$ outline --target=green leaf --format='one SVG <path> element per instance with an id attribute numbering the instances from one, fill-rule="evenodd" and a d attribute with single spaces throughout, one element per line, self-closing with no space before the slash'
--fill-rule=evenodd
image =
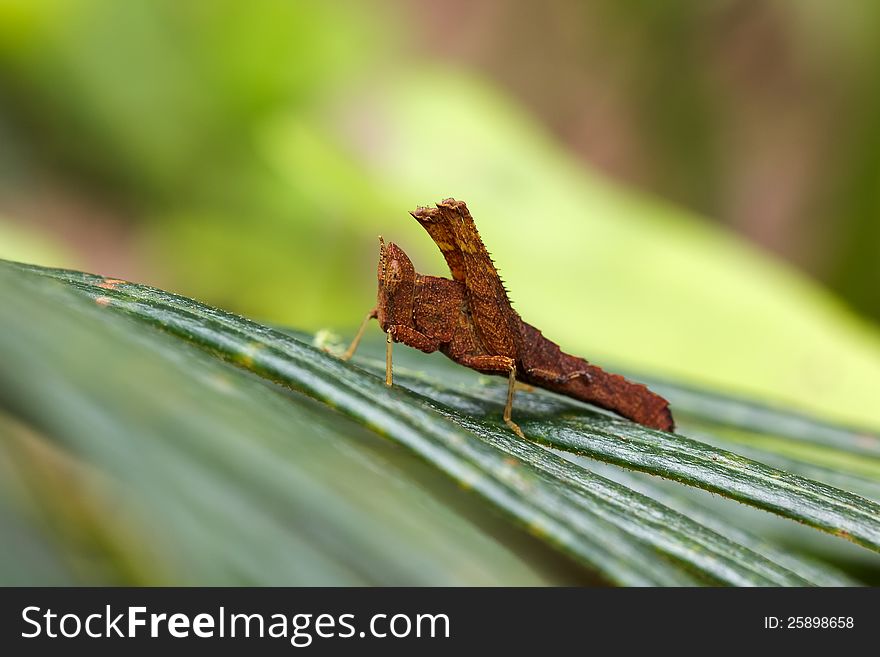
<path id="1" fill-rule="evenodd" d="M 553 416 L 551 421 L 542 420 L 524 423 L 532 437 L 558 447 L 705 489 L 768 510 L 851 540 L 866 547 L 880 551 L 880 505 L 854 494 L 767 466 L 730 452 L 680 436 L 672 436 L 612 419 L 608 419 Z"/>
<path id="2" fill-rule="evenodd" d="M 841 584 L 852 581 L 831 569 L 783 552 L 742 531 L 726 534 L 655 499 L 604 477 L 533 442 L 517 440 L 500 422 L 499 386 L 462 390 L 432 385 L 398 370 L 398 385 L 388 390 L 381 378 L 335 358 L 287 334 L 159 290 L 78 273 L 9 264 L 10 272 L 27 272 L 28 280 L 52 278 L 79 292 L 108 318 L 123 314 L 141 326 L 148 324 L 262 377 L 308 395 L 411 450 L 541 537 L 613 582 L 627 584 L 670 584 L 715 583 L 765 585 Z M 531 438 L 711 490 L 849 538 L 867 547 L 878 548 L 878 506 L 866 499 L 726 452 L 684 437 L 649 431 L 630 423 L 612 419 L 542 392 L 518 395 L 516 415 Z"/>
<path id="3" fill-rule="evenodd" d="M 649 378 L 645 381 L 674 404 L 680 417 L 684 415 L 696 421 L 703 421 L 709 424 L 731 427 L 754 433 L 770 435 L 785 439 L 791 439 L 800 444 L 807 442 L 817 446 L 835 448 L 857 455 L 880 457 L 880 436 L 868 430 L 843 427 L 811 418 L 804 414 L 744 399 L 719 394 Z"/>

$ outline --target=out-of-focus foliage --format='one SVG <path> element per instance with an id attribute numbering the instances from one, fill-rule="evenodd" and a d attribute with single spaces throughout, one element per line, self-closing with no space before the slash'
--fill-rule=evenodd
<path id="1" fill-rule="evenodd" d="M 358 298 L 349 281 L 361 244 L 352 239 L 351 226 L 363 233 L 359 217 L 377 217 L 375 190 L 364 182 L 364 172 L 334 144 L 334 135 L 318 123 L 330 97 L 344 89 L 354 73 L 378 59 L 376 24 L 368 19 L 367 8 L 356 2 L 337 3 L 269 1 L 246 6 L 236 2 L 194 2 L 118 3 L 113 0 L 76 0 L 72 2 L 12 2 L 0 4 L 0 78 L 5 89 L 3 108 L 24 132 L 20 168 L 47 162 L 62 169 L 92 197 L 110 194 L 134 223 L 130 260 L 144 262 L 152 281 L 175 281 L 175 286 L 245 310 L 266 313 L 272 307 L 290 319 L 295 305 L 280 308 L 268 290 L 288 289 L 303 322 L 344 321 Z M 261 151 L 266 129 L 283 114 L 300 127 L 285 149 L 298 175 L 284 175 Z M 46 193 L 27 178 L 6 192 L 11 196 Z"/>
<path id="2" fill-rule="evenodd" d="M 57 266 L 67 262 L 71 267 L 76 261 L 76 257 L 51 236 L 20 227 L 10 222 L 5 222 L 0 217 L 0 248 L 4 253 L 14 254 L 17 260 L 34 263 L 52 263 Z"/>

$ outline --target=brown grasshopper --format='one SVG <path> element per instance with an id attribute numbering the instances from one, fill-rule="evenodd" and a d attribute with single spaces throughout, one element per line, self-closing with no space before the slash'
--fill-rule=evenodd
<path id="1" fill-rule="evenodd" d="M 464 202 L 446 199 L 433 208 L 419 208 L 411 214 L 426 230 L 443 253 L 453 279 L 418 274 L 408 256 L 397 245 L 380 240 L 377 305 L 366 317 L 343 358 L 347 361 L 354 354 L 369 320 L 377 319 L 386 336 L 386 385 L 392 385 L 392 347 L 394 342 L 401 342 L 427 353 L 440 351 L 455 362 L 483 373 L 508 377 L 507 400 L 503 415 L 504 422 L 522 438 L 522 432 L 511 416 L 516 381 L 520 381 L 596 405 L 651 428 L 672 432 L 674 423 L 667 401 L 647 388 L 561 351 L 558 345 L 544 337 L 538 329 L 523 321 L 511 305 L 505 288 L 486 249 Z"/>

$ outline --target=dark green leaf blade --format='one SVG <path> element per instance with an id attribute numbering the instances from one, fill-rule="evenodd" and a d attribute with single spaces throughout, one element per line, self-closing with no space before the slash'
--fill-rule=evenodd
<path id="1" fill-rule="evenodd" d="M 325 368 L 344 383 L 350 371 L 347 365 L 339 363 L 324 363 L 327 357 L 278 333 L 213 309 L 207 309 L 188 300 L 147 288 L 126 284 L 123 290 L 106 290 L 114 308 L 123 310 L 196 342 L 229 360 L 238 362 L 274 379 L 307 391 L 320 398 L 326 393 L 305 378 L 302 370 L 277 362 L 277 355 L 271 352 L 276 349 L 282 352 L 285 359 L 299 359 L 306 369 Z M 102 292 L 103 278 L 62 272 L 52 274 L 79 286 L 94 297 Z M 210 318 L 228 330 L 233 328 L 239 335 L 211 336 L 184 314 L 194 312 Z M 434 419 L 414 414 L 410 408 L 408 419 L 429 426 Z M 334 400 L 344 411 L 351 400 Z M 609 420 L 598 418 L 593 424 L 600 427 Z M 629 431 L 633 425 L 625 423 L 619 431 Z M 391 404 L 391 410 L 401 411 L 399 404 Z M 471 400 L 468 404 L 480 406 L 481 402 Z M 783 506 L 787 513 L 792 508 Z M 483 407 L 487 415 L 490 410 Z M 158 304 L 166 307 L 157 309 Z M 802 488 L 803 482 L 797 482 Z"/>
<path id="2" fill-rule="evenodd" d="M 664 380 L 654 380 L 642 378 L 653 388 L 667 398 L 680 416 L 704 421 L 710 424 L 733 427 L 747 431 L 779 437 L 826 447 L 831 447 L 866 456 L 880 457 L 880 434 L 874 431 L 840 426 L 797 412 L 737 397 L 675 384 Z"/>

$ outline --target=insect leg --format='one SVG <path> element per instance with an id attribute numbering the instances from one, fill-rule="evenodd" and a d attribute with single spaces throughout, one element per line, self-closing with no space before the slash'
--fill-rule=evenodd
<path id="1" fill-rule="evenodd" d="M 394 342 L 400 342 L 417 349 L 426 353 L 431 353 L 438 350 L 439 342 L 434 338 L 408 326 L 402 325 L 392 325 L 388 327 L 388 332 Z"/>
<path id="2" fill-rule="evenodd" d="M 592 379 L 591 374 L 588 370 L 582 369 L 561 373 L 542 368 L 534 367 L 530 368 L 526 366 L 526 373 L 530 376 L 556 384 L 563 384 L 580 377 L 584 378 L 588 382 Z"/>
<path id="3" fill-rule="evenodd" d="M 513 430 L 520 438 L 525 439 L 525 437 L 520 427 L 511 419 L 513 399 L 516 386 L 516 368 L 514 364 L 510 369 L 509 374 L 509 381 L 506 406 L 504 410 L 503 419 L 507 426 Z"/>
<path id="4" fill-rule="evenodd" d="M 520 427 L 511 419 L 514 394 L 516 387 L 516 363 L 514 359 L 509 357 L 496 355 L 481 355 L 477 356 L 463 356 L 458 359 L 458 363 L 482 372 L 508 372 L 508 384 L 507 399 L 503 415 L 503 422 L 521 438 L 525 437 Z"/>
<path id="5" fill-rule="evenodd" d="M 342 360 L 347 361 L 352 358 L 359 344 L 367 326 L 370 320 L 377 318 L 377 309 L 373 308 L 367 315 L 362 322 L 355 336 L 347 349 L 341 357 Z"/>
<path id="6" fill-rule="evenodd" d="M 386 385 L 392 385 L 392 346 L 394 342 L 400 342 L 420 350 L 426 353 L 431 353 L 438 349 L 439 343 L 433 338 L 407 326 L 403 325 L 392 325 L 388 327 L 386 342 Z"/>
<path id="7" fill-rule="evenodd" d="M 391 331 L 389 330 L 386 335 L 386 381 L 385 379 L 386 386 L 392 386 L 392 357 L 393 341 Z"/>

